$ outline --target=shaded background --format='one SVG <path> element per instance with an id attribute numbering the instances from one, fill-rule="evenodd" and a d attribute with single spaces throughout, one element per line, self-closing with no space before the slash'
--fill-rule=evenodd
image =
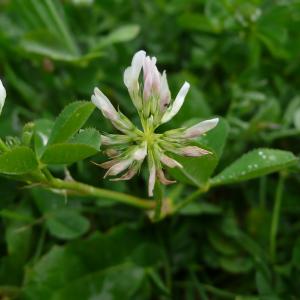
<path id="1" fill-rule="evenodd" d="M 133 54 L 141 49 L 158 58 L 159 70 L 167 70 L 173 97 L 186 79 L 192 86 L 182 110 L 168 126 L 176 127 L 193 118 L 205 118 L 215 115 L 225 116 L 230 126 L 229 138 L 219 168 L 224 167 L 248 150 L 257 147 L 273 147 L 299 153 L 300 113 L 299 81 L 300 43 L 300 2 L 295 0 L 285 1 L 200 0 L 144 1 L 107 0 L 100 1 L 0 0 L 0 73 L 7 90 L 8 97 L 0 121 L 0 134 L 13 140 L 26 122 L 42 118 L 53 119 L 66 104 L 78 99 L 89 100 L 94 87 L 98 86 L 129 117 L 136 121 L 134 108 L 123 84 L 123 71 L 130 63 Z M 177 215 L 158 224 L 150 224 L 143 212 L 99 199 L 70 198 L 37 188 L 27 190 L 19 183 L 0 178 L 0 299 L 63 299 L 300 299 L 300 266 L 299 175 L 295 169 L 286 179 L 280 224 L 276 262 L 270 262 L 269 251 L 270 221 L 277 180 L 276 175 L 242 184 L 216 189 Z M 101 179 L 104 172 L 87 162 L 80 162 L 69 168 L 75 179 L 111 189 L 144 196 L 146 173 L 128 183 L 114 183 Z M 114 128 L 96 111 L 88 123 L 102 131 L 112 132 Z M 179 186 L 187 196 L 194 188 L 187 186 Z M 170 188 L 176 192 L 178 185 Z M 62 170 L 52 170 L 60 174 Z"/>

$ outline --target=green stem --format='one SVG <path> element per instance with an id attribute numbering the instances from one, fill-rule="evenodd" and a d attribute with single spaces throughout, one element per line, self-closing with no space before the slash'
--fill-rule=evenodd
<path id="1" fill-rule="evenodd" d="M 260 178 L 259 195 L 259 204 L 261 209 L 265 209 L 266 205 L 266 186 L 267 178 L 268 177 L 264 176 Z"/>
<path id="2" fill-rule="evenodd" d="M 163 195 L 164 193 L 163 188 L 160 182 L 157 182 L 155 183 L 154 196 L 156 203 L 153 220 L 155 222 L 159 221 L 161 218 L 161 212 L 163 199 Z"/>
<path id="3" fill-rule="evenodd" d="M 80 194 L 84 195 L 89 196 L 99 197 L 112 200 L 130 205 L 148 210 L 155 208 L 155 202 L 122 193 L 99 188 L 86 184 L 75 181 L 67 181 L 55 178 L 50 181 L 44 182 L 45 185 L 51 188 L 55 188 L 56 189 L 73 191 Z"/>
<path id="4" fill-rule="evenodd" d="M 177 212 L 186 206 L 191 203 L 196 199 L 202 194 L 208 191 L 210 187 L 209 185 L 204 185 L 189 196 L 185 199 L 179 203 L 175 206 L 172 213 L 176 213 Z"/>
<path id="5" fill-rule="evenodd" d="M 280 173 L 278 183 L 275 196 L 275 202 L 273 211 L 272 216 L 271 228 L 270 233 L 270 254 L 271 260 L 274 264 L 276 260 L 276 253 L 277 241 L 276 239 L 277 235 L 280 216 L 282 199 L 283 190 L 284 186 L 284 181 L 285 177 L 282 173 L 281 175 Z"/>

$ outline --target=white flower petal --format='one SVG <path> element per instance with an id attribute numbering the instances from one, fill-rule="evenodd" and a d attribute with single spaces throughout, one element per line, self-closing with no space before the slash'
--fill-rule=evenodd
<path id="1" fill-rule="evenodd" d="M 127 68 L 126 68 L 124 72 L 123 79 L 125 86 L 129 89 L 131 88 L 132 80 L 133 82 L 132 77 L 132 68 L 131 66 Z"/>
<path id="2" fill-rule="evenodd" d="M 105 117 L 111 120 L 115 121 L 119 119 L 119 115 L 107 97 L 97 88 L 95 88 L 94 91 L 94 96 L 93 94 L 91 100 L 94 104 L 94 105 L 98 107 L 101 111 L 104 116 Z"/>
<path id="3" fill-rule="evenodd" d="M 179 167 L 179 168 L 183 168 L 183 166 L 178 162 L 174 159 L 173 159 L 170 157 L 164 154 L 161 154 L 160 156 L 160 160 L 162 163 L 170 168 Z"/>
<path id="4" fill-rule="evenodd" d="M 1 79 L 0 81 L 0 115 L 1 113 L 5 102 L 6 96 L 6 91 L 3 85 Z"/>
<path id="5" fill-rule="evenodd" d="M 134 160 L 140 161 L 144 160 L 145 156 L 146 158 L 147 153 L 147 149 L 146 145 L 142 147 L 141 147 L 134 151 L 133 155 L 132 156 Z"/>
<path id="6" fill-rule="evenodd" d="M 132 62 L 131 64 L 133 68 L 133 72 L 136 76 L 134 77 L 138 78 L 139 75 L 141 70 L 146 56 L 146 52 L 143 50 L 139 50 L 133 57 Z"/>
<path id="7" fill-rule="evenodd" d="M 153 165 L 150 169 L 148 185 L 148 193 L 149 197 L 152 197 L 153 195 L 154 188 L 155 184 L 156 174 L 156 169 L 154 165 Z"/>
<path id="8" fill-rule="evenodd" d="M 193 126 L 189 128 L 184 132 L 183 137 L 186 138 L 193 138 L 197 137 L 210 130 L 217 126 L 218 122 L 219 122 L 219 118 L 215 118 L 213 119 L 207 120 L 200 122 Z"/>
<path id="9" fill-rule="evenodd" d="M 172 119 L 179 111 L 181 108 L 184 102 L 184 100 L 188 91 L 190 87 L 190 83 L 186 82 L 184 84 L 177 95 L 172 105 L 165 113 L 162 118 L 161 123 L 165 123 Z"/>

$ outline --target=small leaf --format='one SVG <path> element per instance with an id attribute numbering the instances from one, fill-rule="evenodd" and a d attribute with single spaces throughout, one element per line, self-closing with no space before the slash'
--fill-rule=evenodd
<path id="1" fill-rule="evenodd" d="M 253 267 L 253 263 L 251 259 L 247 257 L 221 257 L 220 260 L 220 264 L 223 269 L 231 273 L 248 273 Z"/>
<path id="2" fill-rule="evenodd" d="M 48 142 L 53 126 L 53 121 L 52 121 L 45 119 L 41 119 L 34 122 L 34 150 L 39 158 L 42 154 Z"/>
<path id="3" fill-rule="evenodd" d="M 27 147 L 23 146 L 18 146 L 0 156 L 0 173 L 1 173 L 9 175 L 19 175 L 31 172 L 32 171 L 38 167 L 38 163 L 36 159 L 35 155 L 31 149 Z"/>
<path id="4" fill-rule="evenodd" d="M 97 153 L 100 149 L 101 139 L 101 135 L 97 130 L 92 128 L 87 129 L 83 130 L 77 134 L 71 139 L 69 143 L 63 143 L 51 145 L 47 147 L 41 159 L 44 163 L 49 164 L 70 164 L 80 160 L 82 160 Z"/>
<path id="5" fill-rule="evenodd" d="M 265 175 L 270 173 L 279 171 L 288 167 L 296 163 L 299 160 L 290 152 L 281 150 L 269 149 L 256 149 L 244 155 L 226 168 L 219 174 L 211 180 L 212 185 L 219 185 L 233 183 L 251 179 Z"/>
<path id="6" fill-rule="evenodd" d="M 48 145 L 64 142 L 70 139 L 84 124 L 92 113 L 95 107 L 91 102 L 82 101 L 78 101 L 70 104 L 66 107 L 64 109 L 61 113 L 56 120 L 51 133 L 48 143 Z"/>
<path id="7" fill-rule="evenodd" d="M 41 159 L 42 162 L 46 164 L 71 164 L 75 162 L 79 161 L 96 154 L 99 150 L 89 145 L 83 144 L 62 143 L 60 144 L 50 145 L 45 151 Z"/>
<path id="8" fill-rule="evenodd" d="M 140 31 L 140 27 L 137 25 L 126 25 L 128 26 L 123 26 L 113 31 L 108 35 L 107 36 L 102 38 L 98 44 L 97 43 L 96 48 L 102 47 L 116 43 L 129 41 L 133 39 L 137 36 Z"/>
<path id="9" fill-rule="evenodd" d="M 99 132 L 96 129 L 92 128 L 89 128 L 82 130 L 77 134 L 70 140 L 70 143 L 79 144 L 84 144 L 89 146 L 97 150 L 98 151 L 100 150 L 101 140 L 101 136 Z"/>
<path id="10" fill-rule="evenodd" d="M 70 210 L 61 210 L 59 211 L 51 212 L 49 217 L 46 222 L 47 227 L 50 233 L 55 237 L 67 240 L 73 239 L 79 237 L 83 234 L 87 232 L 90 226 L 89 221 L 78 213 Z"/>

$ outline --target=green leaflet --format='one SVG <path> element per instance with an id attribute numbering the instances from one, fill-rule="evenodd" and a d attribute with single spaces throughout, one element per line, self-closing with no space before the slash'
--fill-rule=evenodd
<path id="1" fill-rule="evenodd" d="M 291 152 L 281 150 L 267 149 L 262 148 L 254 150 L 244 155 L 234 162 L 215 177 L 211 181 L 211 185 L 220 185 L 238 182 L 251 179 L 284 169 L 294 164 L 298 161 L 298 158 L 294 156 Z"/>
<path id="2" fill-rule="evenodd" d="M 0 156 L 0 173 L 10 175 L 19 175 L 23 174 L 28 173 L 34 170 L 38 167 L 38 163 L 35 156 L 34 152 L 29 148 L 24 146 L 17 146 L 11 150 L 1 155 Z"/>
<path id="3" fill-rule="evenodd" d="M 85 123 L 92 113 L 95 107 L 91 102 L 80 101 L 76 101 L 66 106 L 59 116 L 57 118 L 54 124 L 48 143 L 50 145 L 58 143 L 65 142 L 71 138 Z"/>
<path id="4" fill-rule="evenodd" d="M 100 133 L 94 129 L 90 128 L 81 131 L 71 139 L 69 143 L 60 143 L 51 145 L 47 147 L 41 158 L 41 161 L 46 164 L 70 164 L 75 162 L 86 158 L 96 154 L 100 150 L 101 138 Z"/>

